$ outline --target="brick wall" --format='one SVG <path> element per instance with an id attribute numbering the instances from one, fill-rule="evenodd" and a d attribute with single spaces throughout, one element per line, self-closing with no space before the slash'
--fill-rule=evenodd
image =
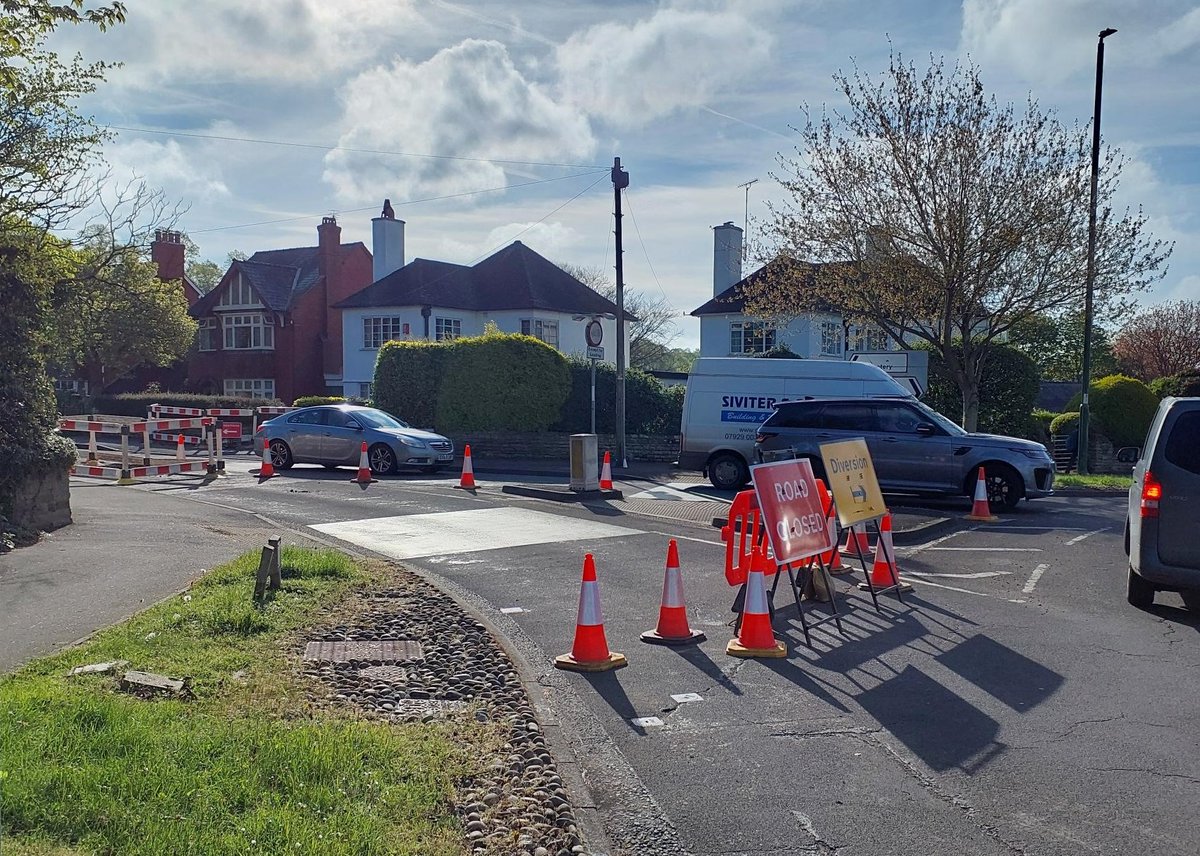
<path id="1" fill-rule="evenodd" d="M 468 442 L 471 446 L 473 455 L 502 459 L 527 458 L 567 461 L 569 457 L 569 434 L 542 432 L 473 432 L 468 435 L 452 435 L 456 450 L 460 450 Z M 626 435 L 627 454 L 630 461 L 655 462 L 673 462 L 679 457 L 679 435 Z M 598 449 L 602 453 L 615 447 L 614 435 L 598 434 Z"/>
<path id="2" fill-rule="evenodd" d="M 14 523 L 27 528 L 44 531 L 52 530 L 71 523 L 71 515 L 68 471 L 64 470 L 32 474 L 16 484 L 12 506 L 13 510 L 11 517 Z"/>

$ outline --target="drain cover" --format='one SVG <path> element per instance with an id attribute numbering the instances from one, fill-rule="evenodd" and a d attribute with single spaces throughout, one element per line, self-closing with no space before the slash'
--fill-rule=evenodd
<path id="1" fill-rule="evenodd" d="M 310 661 L 339 662 L 364 661 L 378 663 L 390 663 L 422 661 L 424 657 L 420 643 L 409 640 L 369 640 L 365 641 L 312 641 L 307 643 L 303 659 Z"/>
<path id="2" fill-rule="evenodd" d="M 358 671 L 358 676 L 370 680 L 376 680 L 397 683 L 404 683 L 407 679 L 407 674 L 406 670 L 398 666 L 392 665 L 382 665 L 363 668 Z"/>

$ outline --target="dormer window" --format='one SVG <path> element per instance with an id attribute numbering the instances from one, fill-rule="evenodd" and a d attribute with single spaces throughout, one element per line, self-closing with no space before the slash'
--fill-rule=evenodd
<path id="1" fill-rule="evenodd" d="M 259 307 L 263 305 L 244 276 L 239 272 L 236 279 L 232 280 L 226 287 L 219 300 L 218 307 L 225 308 Z"/>

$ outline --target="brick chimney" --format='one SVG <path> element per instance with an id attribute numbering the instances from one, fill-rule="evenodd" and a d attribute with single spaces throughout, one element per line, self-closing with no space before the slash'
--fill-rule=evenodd
<path id="1" fill-rule="evenodd" d="M 176 231 L 156 230 L 154 240 L 151 246 L 151 259 L 157 266 L 158 278 L 163 281 L 180 279 L 184 276 L 185 264 L 185 248 L 182 237 L 182 233 Z"/>
<path id="2" fill-rule="evenodd" d="M 318 228 L 318 257 L 319 271 L 323 278 L 323 370 L 326 375 L 340 375 L 342 364 L 342 329 L 341 312 L 330 307 L 345 296 L 341 292 L 342 268 L 341 239 L 341 229 L 333 215 L 324 216 Z"/>

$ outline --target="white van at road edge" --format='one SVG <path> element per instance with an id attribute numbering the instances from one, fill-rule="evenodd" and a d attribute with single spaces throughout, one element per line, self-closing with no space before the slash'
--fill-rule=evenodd
<path id="1" fill-rule="evenodd" d="M 735 489 L 748 482 L 757 428 L 770 416 L 777 402 L 810 398 L 855 397 L 913 397 L 912 391 L 881 369 L 868 363 L 838 360 L 731 357 L 697 358 L 687 381 L 682 417 L 679 468 L 704 472 L 716 488 Z"/>

